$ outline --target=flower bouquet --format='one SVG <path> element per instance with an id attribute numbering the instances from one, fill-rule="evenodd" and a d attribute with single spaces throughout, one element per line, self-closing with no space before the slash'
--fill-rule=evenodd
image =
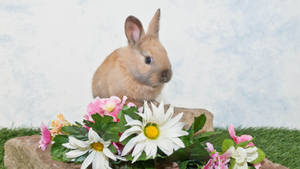
<path id="1" fill-rule="evenodd" d="M 176 164 L 175 167 L 182 169 L 192 168 L 217 169 L 237 169 L 260 168 L 260 163 L 265 157 L 264 152 L 253 144 L 253 138 L 249 135 L 236 136 L 233 125 L 228 128 L 231 139 L 225 139 L 219 149 L 216 150 L 212 144 L 206 141 L 211 137 L 218 134 L 218 132 L 208 132 L 198 135 L 194 135 L 205 126 L 206 118 L 204 114 L 194 118 L 194 122 L 188 129 L 184 129 L 185 123 L 180 121 L 184 113 L 180 113 L 174 116 L 174 108 L 170 107 L 165 111 L 163 102 L 158 106 L 145 102 L 143 107 L 139 108 L 131 103 L 125 105 L 126 97 L 121 100 L 117 97 L 111 97 L 109 98 L 97 98 L 89 104 L 87 113 L 82 123 L 76 122 L 72 124 L 65 120 L 62 114 L 58 114 L 58 120 L 52 121 L 50 130 L 46 126 L 42 124 L 41 129 L 42 136 L 40 142 L 40 149 L 45 150 L 48 145 L 52 143 L 51 150 L 51 155 L 54 160 L 77 163 L 81 164 L 81 168 L 84 169 L 90 166 L 94 169 L 121 168 L 135 169 L 154 168 L 160 168 L 165 164 Z"/>

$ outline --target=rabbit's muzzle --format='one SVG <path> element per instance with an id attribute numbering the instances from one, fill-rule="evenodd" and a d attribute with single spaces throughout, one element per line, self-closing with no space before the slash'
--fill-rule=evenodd
<path id="1" fill-rule="evenodd" d="M 168 69 L 165 70 L 161 72 L 160 82 L 162 83 L 166 83 L 170 81 L 172 75 L 172 71 Z"/>

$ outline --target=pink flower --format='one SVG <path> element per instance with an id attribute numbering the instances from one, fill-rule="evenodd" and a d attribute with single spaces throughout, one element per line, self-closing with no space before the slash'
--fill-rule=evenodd
<path id="1" fill-rule="evenodd" d="M 220 155 L 219 156 L 219 152 L 216 151 L 211 143 L 206 143 L 208 152 L 212 153 L 211 154 L 211 158 L 208 162 L 204 167 L 203 169 L 228 169 L 228 163 L 230 160 L 230 156 L 231 156 L 230 152 L 225 152 L 224 154 Z"/>
<path id="2" fill-rule="evenodd" d="M 261 163 L 257 163 L 259 164 L 254 164 L 254 167 L 257 169 L 258 169 L 262 166 Z"/>
<path id="3" fill-rule="evenodd" d="M 48 128 L 47 126 L 42 123 L 40 128 L 41 132 L 41 136 L 42 135 L 40 140 L 39 143 L 39 148 L 41 148 L 43 152 L 47 147 L 48 145 L 51 141 L 51 133 Z"/>
<path id="4" fill-rule="evenodd" d="M 136 105 L 134 103 L 130 102 L 126 105 L 130 108 L 131 107 L 136 107 Z"/>
<path id="5" fill-rule="evenodd" d="M 115 96 L 113 96 L 109 98 L 102 98 L 96 97 L 88 106 L 88 114 L 84 115 L 84 119 L 89 121 L 93 122 L 91 115 L 94 114 L 98 113 L 99 114 L 102 116 L 106 115 L 111 116 L 113 117 L 114 121 L 114 122 L 118 122 L 117 116 L 118 114 L 122 109 L 124 105 L 127 98 L 125 95 L 122 100 L 119 98 Z"/>
<path id="6" fill-rule="evenodd" d="M 228 129 L 228 131 L 234 142 L 237 144 L 244 142 L 246 142 L 252 140 L 252 136 L 250 135 L 248 135 L 236 136 L 235 130 L 233 125 L 231 124 Z M 249 146 L 253 146 L 255 145 L 251 142 L 247 145 Z"/>
<path id="7" fill-rule="evenodd" d="M 233 125 L 231 124 L 228 129 L 228 131 L 230 135 L 236 144 L 242 143 L 243 142 L 247 142 L 253 139 L 254 138 L 250 135 L 248 135 L 236 136 L 235 130 Z M 259 164 L 254 164 L 254 167 L 257 169 L 259 169 L 261 167 L 261 163 L 257 163 Z M 247 147 L 254 146 L 255 146 L 253 142 L 250 142 L 247 146 Z"/>

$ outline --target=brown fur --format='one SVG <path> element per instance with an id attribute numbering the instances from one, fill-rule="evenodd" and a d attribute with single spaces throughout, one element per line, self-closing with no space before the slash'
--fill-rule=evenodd
<path id="1" fill-rule="evenodd" d="M 168 70 L 169 74 L 167 82 L 169 81 L 172 75 L 171 66 L 165 49 L 161 44 L 158 37 L 160 10 L 157 10 L 149 25 L 147 33 L 145 34 L 141 22 L 133 16 L 129 16 L 126 20 L 125 25 L 125 33 L 128 40 L 128 45 L 129 46 L 117 49 L 107 57 L 94 74 L 92 86 L 93 96 L 104 98 L 112 96 L 119 96 L 117 97 L 127 96 L 129 100 L 139 105 L 142 105 L 144 100 L 153 101 L 161 92 L 166 81 L 161 82 L 161 78 L 163 70 Z M 150 64 L 146 64 L 144 58 L 151 55 L 153 62 Z"/>

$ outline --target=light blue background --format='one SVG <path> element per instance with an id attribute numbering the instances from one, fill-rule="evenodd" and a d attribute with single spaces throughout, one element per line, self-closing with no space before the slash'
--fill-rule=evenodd
<path id="1" fill-rule="evenodd" d="M 161 1 L 109 1 L 103 2 L 96 0 L 56 0 L 46 1 L 24 0 L 15 1 L 11 0 L 0 0 L 0 126 L 5 127 L 28 126 L 39 126 L 42 121 L 47 124 L 54 118 L 57 113 L 62 113 L 70 120 L 79 120 L 86 111 L 86 107 L 91 99 L 91 79 L 94 72 L 108 54 L 117 48 L 126 45 L 126 40 L 124 32 L 124 20 L 129 15 L 136 15 L 147 26 L 156 9 L 161 8 L 162 15 L 161 22 L 160 38 L 167 50 L 174 69 L 174 76 L 163 92 L 163 98 L 177 106 L 205 108 L 215 113 L 215 126 L 226 126 L 230 124 L 245 126 L 282 126 L 300 129 L 300 17 L 300 0 L 249 0 L 209 1 L 199 0 L 181 1 L 177 0 Z"/>

